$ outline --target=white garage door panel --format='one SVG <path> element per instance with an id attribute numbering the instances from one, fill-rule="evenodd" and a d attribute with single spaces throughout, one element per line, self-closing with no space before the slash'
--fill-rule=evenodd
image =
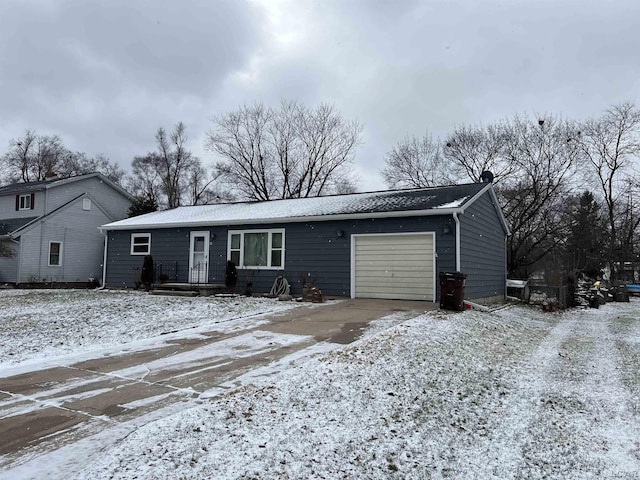
<path id="1" fill-rule="evenodd" d="M 417 264 L 424 265 L 433 265 L 433 259 L 422 254 L 418 255 L 413 254 L 403 255 L 395 255 L 388 252 L 375 253 L 379 257 L 384 257 L 385 265 L 388 263 L 390 264 L 406 266 L 410 267 Z M 359 252 L 358 258 L 356 260 L 356 266 L 365 267 L 371 264 L 371 259 L 368 254 L 364 259 L 362 256 L 362 252 Z"/>
<path id="2" fill-rule="evenodd" d="M 358 274 L 358 280 L 361 282 L 365 282 L 369 279 L 378 277 L 393 278 L 399 277 L 402 278 L 423 278 L 426 276 L 430 276 L 432 269 L 432 265 L 426 265 L 423 267 L 418 267 L 414 264 L 411 269 L 404 267 L 400 268 L 388 267 L 387 268 L 381 267 L 368 266 L 364 268 L 359 269 Z"/>
<path id="3" fill-rule="evenodd" d="M 355 297 L 393 299 L 434 300 L 434 235 L 428 234 L 390 235 L 369 235 L 353 237 L 354 245 L 353 251 L 354 285 L 353 293 Z"/>
<path id="4" fill-rule="evenodd" d="M 405 284 L 401 280 L 412 281 L 418 281 L 428 285 L 433 283 L 430 279 L 426 279 L 424 274 L 420 272 L 407 274 L 406 273 L 400 274 L 388 271 L 378 271 L 374 272 L 359 272 L 357 286 L 375 285 L 379 285 L 381 281 L 389 282 L 389 285 L 394 285 Z"/>

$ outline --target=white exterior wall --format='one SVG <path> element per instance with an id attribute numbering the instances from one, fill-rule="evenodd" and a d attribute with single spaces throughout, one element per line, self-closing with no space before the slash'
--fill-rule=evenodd
<path id="1" fill-rule="evenodd" d="M 28 283 L 42 281 L 39 276 L 40 250 L 40 242 L 42 227 L 41 223 L 36 223 L 25 234 L 20 237 L 20 258 L 18 268 L 18 283 Z"/>
<path id="2" fill-rule="evenodd" d="M 15 256 L 13 257 L 0 257 L 0 283 L 15 283 L 17 278 L 18 258 L 18 251 L 19 245 L 17 245 L 12 242 L 3 242 L 6 247 L 10 248 L 14 252 Z"/>
<path id="3" fill-rule="evenodd" d="M 0 218 L 6 219 L 36 217 L 43 215 L 45 213 L 44 208 L 44 201 L 45 195 L 43 191 L 36 191 L 34 197 L 34 209 L 22 210 L 15 210 L 16 200 L 16 194 L 0 195 Z M 32 192 L 24 192 L 24 194 L 29 194 Z"/>
<path id="4" fill-rule="evenodd" d="M 86 193 L 99 202 L 110 217 L 109 222 L 127 218 L 130 201 L 123 194 L 104 182 L 98 177 L 88 177 L 88 178 L 69 180 L 61 180 L 60 183 L 55 182 L 48 184 L 48 188 L 34 192 L 34 209 L 24 210 L 15 210 L 16 194 L 0 195 L 0 218 L 11 219 L 15 218 L 38 217 L 49 213 L 82 194 Z M 32 192 L 24 192 L 25 195 Z"/>
<path id="5" fill-rule="evenodd" d="M 104 237 L 97 228 L 110 220 L 94 201 L 89 211 L 83 210 L 83 196 L 22 235 L 22 259 L 19 282 L 87 282 L 90 277 L 101 279 L 104 247 Z M 50 241 L 62 242 L 62 266 L 48 266 Z"/>
<path id="6" fill-rule="evenodd" d="M 47 190 L 46 207 L 48 213 L 63 205 L 81 194 L 86 193 L 99 202 L 102 207 L 109 215 L 112 221 L 123 219 L 127 217 L 130 201 L 118 191 L 114 190 L 111 186 L 102 181 L 99 177 L 89 177 L 89 178 L 78 180 L 60 185 L 52 186 Z"/>

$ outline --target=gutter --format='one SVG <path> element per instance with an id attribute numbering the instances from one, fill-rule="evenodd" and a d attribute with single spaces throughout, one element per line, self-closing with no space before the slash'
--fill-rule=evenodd
<path id="1" fill-rule="evenodd" d="M 99 227 L 100 232 L 120 230 L 141 230 L 155 228 L 191 228 L 236 225 L 282 224 L 347 220 L 398 218 L 421 216 L 434 216 L 447 215 L 465 212 L 463 207 L 450 208 L 421 210 L 406 210 L 391 212 L 386 212 L 316 215 L 292 217 L 276 217 L 257 219 L 246 218 L 229 220 L 202 220 L 182 222 L 173 222 L 117 224 L 121 222 L 103 225 Z"/>

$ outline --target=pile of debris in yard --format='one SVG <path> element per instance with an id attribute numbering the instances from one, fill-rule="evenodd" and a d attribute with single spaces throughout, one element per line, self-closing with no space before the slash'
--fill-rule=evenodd
<path id="1" fill-rule="evenodd" d="M 544 311 L 555 311 L 573 307 L 597 308 L 601 305 L 610 302 L 630 302 L 630 294 L 640 293 L 640 286 L 620 282 L 613 285 L 598 279 L 594 280 L 588 277 L 580 275 L 563 279 L 557 275 L 541 279 L 535 278 L 528 280 L 507 280 L 507 285 L 509 298 L 518 300 L 531 305 L 540 305 Z"/>

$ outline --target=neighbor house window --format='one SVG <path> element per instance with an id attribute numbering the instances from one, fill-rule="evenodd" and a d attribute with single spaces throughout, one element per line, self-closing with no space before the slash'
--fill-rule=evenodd
<path id="1" fill-rule="evenodd" d="M 49 252 L 48 259 L 49 257 L 48 266 L 62 266 L 62 242 L 49 242 Z"/>
<path id="2" fill-rule="evenodd" d="M 279 269 L 283 268 L 284 262 L 284 229 L 279 229 L 275 230 L 258 230 L 236 231 L 229 231 L 229 237 L 228 260 L 233 261 L 235 265 L 241 268 L 247 268 L 251 269 L 266 268 Z"/>
<path id="3" fill-rule="evenodd" d="M 131 255 L 150 255 L 151 233 L 140 233 L 138 234 L 131 234 Z"/>
<path id="4" fill-rule="evenodd" d="M 28 210 L 32 209 L 32 195 L 30 194 L 27 194 L 23 195 L 19 195 L 19 198 L 18 202 L 19 206 L 19 210 Z"/>

